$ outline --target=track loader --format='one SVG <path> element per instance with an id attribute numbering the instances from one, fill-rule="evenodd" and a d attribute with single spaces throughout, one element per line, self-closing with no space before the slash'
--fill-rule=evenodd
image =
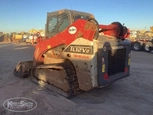
<path id="1" fill-rule="evenodd" d="M 47 17 L 45 33 L 46 39 L 40 40 L 35 47 L 34 55 L 32 61 L 19 62 L 14 70 L 14 75 L 24 78 L 31 77 L 32 81 L 36 82 L 43 86 L 48 88 L 57 93 L 69 98 L 83 91 L 88 91 L 95 88 L 105 86 L 114 82 L 122 78 L 129 76 L 130 68 L 130 53 L 131 43 L 127 40 L 125 40 L 126 36 L 128 35 L 127 28 L 118 22 L 114 22 L 109 25 L 100 25 L 95 19 L 93 14 L 77 11 L 65 9 L 61 10 L 47 13 Z M 42 37 L 40 35 L 39 39 Z"/>

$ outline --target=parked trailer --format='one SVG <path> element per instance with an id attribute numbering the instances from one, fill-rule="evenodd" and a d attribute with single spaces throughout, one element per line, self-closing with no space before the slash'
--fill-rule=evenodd
<path id="1" fill-rule="evenodd" d="M 131 44 L 131 48 L 136 51 L 143 51 L 150 52 L 152 50 L 153 46 L 153 38 L 149 38 L 151 39 L 136 39 L 130 42 L 133 44 Z"/>

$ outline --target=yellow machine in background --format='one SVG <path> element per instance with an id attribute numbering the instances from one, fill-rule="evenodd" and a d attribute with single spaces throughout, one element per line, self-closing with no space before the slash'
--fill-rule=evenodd
<path id="1" fill-rule="evenodd" d="M 19 33 L 12 33 L 12 34 L 11 38 L 12 42 L 18 42 L 22 41 L 22 37 L 23 35 Z"/>
<path id="2" fill-rule="evenodd" d="M 13 43 L 14 42 L 22 42 L 23 40 L 24 35 L 28 34 L 26 32 L 22 32 L 18 33 L 13 32 L 11 38 Z"/>
<path id="3" fill-rule="evenodd" d="M 14 34 L 13 37 L 15 40 L 22 40 L 22 36 L 24 35 L 21 34 Z"/>
<path id="4" fill-rule="evenodd" d="M 38 36 L 42 36 L 43 37 L 45 32 L 44 31 L 44 30 L 39 29 L 41 30 L 32 29 L 28 31 L 29 34 L 28 39 L 25 40 L 27 44 L 28 43 L 32 43 L 30 44 L 36 43 L 36 40 Z"/>
<path id="5" fill-rule="evenodd" d="M 32 29 L 31 30 L 30 29 L 28 33 L 31 34 L 41 33 L 39 34 L 42 36 L 44 36 L 45 31 L 41 29 L 40 30 Z"/>

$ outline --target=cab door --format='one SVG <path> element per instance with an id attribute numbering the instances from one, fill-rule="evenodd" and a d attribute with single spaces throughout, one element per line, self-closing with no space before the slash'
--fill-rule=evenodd
<path id="1" fill-rule="evenodd" d="M 64 11 L 60 12 L 58 11 L 56 12 L 48 13 L 47 15 L 47 19 L 45 31 L 45 36 L 49 37 L 49 38 L 61 32 L 65 29 L 70 25 L 70 17 L 68 13 Z"/>

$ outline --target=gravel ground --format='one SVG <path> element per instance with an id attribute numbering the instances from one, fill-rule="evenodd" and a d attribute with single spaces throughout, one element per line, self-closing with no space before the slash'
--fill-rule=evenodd
<path id="1" fill-rule="evenodd" d="M 22 61 L 31 60 L 33 56 L 33 52 L 34 50 L 33 46 L 29 45 L 21 44 L 2 44 L 1 42 L 0 47 L 0 115 L 94 115 L 149 115 L 153 115 L 153 54 L 145 52 L 139 52 L 131 51 L 131 69 L 130 73 L 131 73 L 130 77 L 125 78 L 118 81 L 113 84 L 109 87 L 101 89 L 95 89 L 91 91 L 82 93 L 71 99 L 67 99 L 48 90 L 41 87 L 33 82 L 29 79 L 21 79 L 13 75 L 13 70 L 16 65 L 18 61 Z M 14 98 L 15 97 L 24 97 L 32 99 L 37 102 L 37 108 L 29 112 L 23 112 L 21 113 L 17 112 L 13 112 L 6 110 L 3 106 L 4 101 L 10 98 Z"/>

